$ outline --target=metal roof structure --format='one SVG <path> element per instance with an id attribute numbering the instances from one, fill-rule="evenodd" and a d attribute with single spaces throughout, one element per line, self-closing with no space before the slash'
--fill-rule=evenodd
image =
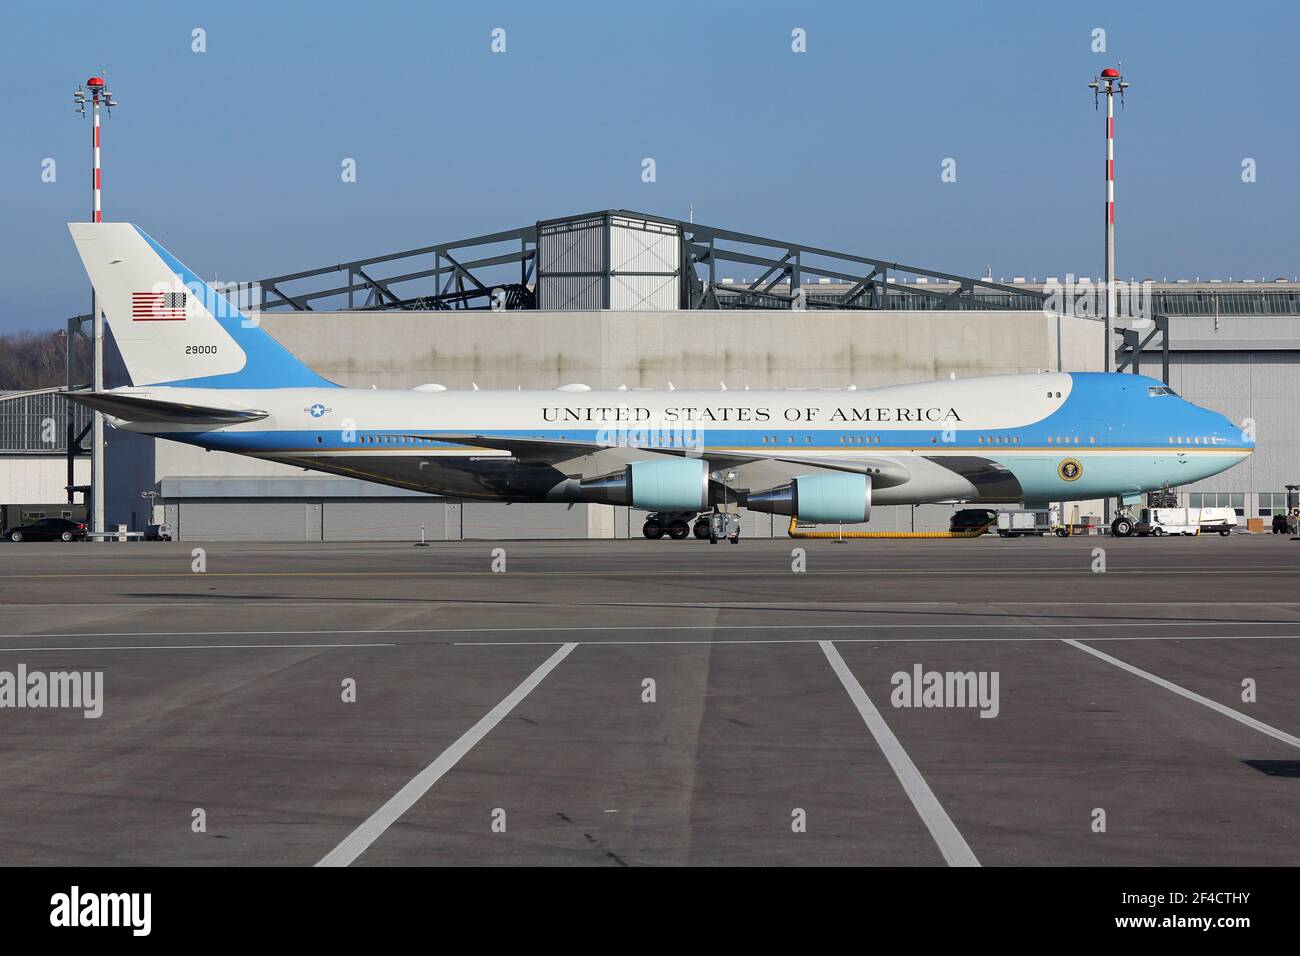
<path id="1" fill-rule="evenodd" d="M 526 226 L 268 278 L 259 281 L 262 310 L 374 310 L 395 309 L 426 310 L 492 308 L 494 291 L 502 290 L 500 309 L 537 309 L 536 280 L 547 264 L 539 261 L 539 236 L 559 225 L 614 217 L 672 226 L 680 237 L 680 294 L 677 306 L 684 309 L 752 308 L 791 308 L 797 297 L 789 291 L 824 278 L 847 286 L 831 297 L 809 289 L 801 306 L 811 309 L 868 309 L 901 308 L 952 309 L 1041 308 L 1046 296 L 1038 291 L 934 269 L 628 210 L 612 209 L 545 220 Z M 747 283 L 720 283 L 719 264 L 749 267 L 759 275 Z M 924 278 L 947 288 L 932 288 L 904 279 Z"/>

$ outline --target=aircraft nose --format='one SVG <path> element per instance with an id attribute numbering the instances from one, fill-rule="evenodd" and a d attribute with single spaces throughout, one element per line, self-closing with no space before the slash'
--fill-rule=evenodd
<path id="1" fill-rule="evenodd" d="M 1218 413 L 1213 413 L 1215 430 L 1216 435 L 1221 435 L 1227 439 L 1230 444 L 1246 448 L 1253 448 L 1255 444 L 1253 422 L 1249 417 L 1239 424 L 1234 422 L 1226 416 Z"/>

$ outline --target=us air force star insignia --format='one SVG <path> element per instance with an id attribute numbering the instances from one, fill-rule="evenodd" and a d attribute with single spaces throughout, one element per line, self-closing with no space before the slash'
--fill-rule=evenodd
<path id="1" fill-rule="evenodd" d="M 1067 481 L 1072 481 L 1076 480 L 1081 476 L 1083 468 L 1080 462 L 1077 459 L 1069 458 L 1061 461 L 1058 467 L 1058 474 L 1061 479 Z"/>
<path id="2" fill-rule="evenodd" d="M 320 418 L 326 413 L 327 409 L 324 405 L 318 402 L 310 406 L 307 410 L 313 417 Z"/>

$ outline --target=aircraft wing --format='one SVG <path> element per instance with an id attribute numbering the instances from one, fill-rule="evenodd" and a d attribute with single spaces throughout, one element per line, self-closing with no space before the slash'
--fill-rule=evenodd
<path id="1" fill-rule="evenodd" d="M 628 445 L 623 444 L 607 445 L 576 440 L 455 433 L 423 433 L 407 436 L 473 447 L 506 451 L 521 461 L 551 464 L 558 464 L 588 455 L 615 450 L 679 457 L 701 457 L 707 460 L 714 470 L 763 463 L 779 463 L 790 467 L 793 473 L 800 469 L 837 471 L 871 475 L 875 487 L 892 487 L 906 483 L 912 477 L 907 468 L 895 460 L 887 458 L 855 458 L 851 460 L 787 456 L 749 452 L 732 449 L 699 451 L 690 448 Z"/>

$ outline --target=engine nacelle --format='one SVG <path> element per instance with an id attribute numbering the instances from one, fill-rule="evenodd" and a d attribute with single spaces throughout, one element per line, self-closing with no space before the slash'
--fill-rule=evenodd
<path id="1" fill-rule="evenodd" d="M 813 523 L 834 522 L 864 522 L 870 519 L 871 495 L 871 478 L 866 475 L 851 473 L 800 475 L 788 484 L 764 491 L 749 493 L 746 506 L 751 510 L 794 517 Z"/>
<path id="2" fill-rule="evenodd" d="M 629 506 L 650 511 L 706 511 L 709 507 L 709 464 L 703 459 L 680 458 L 633 462 L 620 471 L 612 474 L 579 481 L 578 497 L 582 500 Z"/>

